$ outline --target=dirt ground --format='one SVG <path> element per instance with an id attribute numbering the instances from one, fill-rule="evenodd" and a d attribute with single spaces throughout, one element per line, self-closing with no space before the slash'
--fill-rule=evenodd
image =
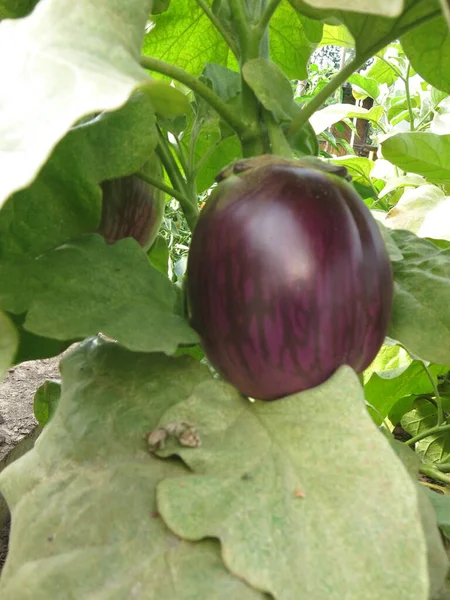
<path id="1" fill-rule="evenodd" d="M 25 444 L 36 429 L 37 425 L 33 412 L 33 400 L 36 390 L 46 379 L 59 378 L 58 365 L 61 357 L 23 363 L 8 370 L 3 381 L 0 385 L 0 471 L 11 459 L 13 450 L 21 448 L 19 444 Z M 3 499 L 0 497 L 0 570 L 5 560 L 8 546 L 9 523 L 7 514 L 4 509 L 5 505 Z"/>

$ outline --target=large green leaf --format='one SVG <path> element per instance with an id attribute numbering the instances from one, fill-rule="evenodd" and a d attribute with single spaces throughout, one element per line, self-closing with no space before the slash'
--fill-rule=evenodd
<path id="1" fill-rule="evenodd" d="M 432 20 L 427 22 L 402 37 L 401 40 L 402 46 L 409 59 L 414 70 L 429 83 L 435 87 L 450 94 L 450 35 L 448 25 L 445 19 L 441 15 Z"/>
<path id="2" fill-rule="evenodd" d="M 381 144 L 383 156 L 395 165 L 406 171 L 417 173 L 426 177 L 433 183 L 448 183 L 450 179 L 450 135 L 439 135 L 429 132 L 408 132 L 394 135 L 388 138 Z"/>
<path id="3" fill-rule="evenodd" d="M 126 239 L 110 246 L 98 235 L 93 234 L 64 245 L 35 259 L 23 260 L 0 265 L 0 304 L 5 305 L 9 311 L 19 314 L 28 311 L 24 326 L 31 333 L 59 340 L 70 340 L 81 339 L 101 332 L 131 349 L 138 351 L 162 351 L 169 354 L 174 352 L 179 344 L 196 343 L 197 336 L 184 319 L 175 314 L 177 298 L 173 284 L 153 266 L 134 240 Z"/>
<path id="4" fill-rule="evenodd" d="M 318 134 L 322 132 L 333 124 L 338 122 L 345 118 L 358 118 L 377 122 L 381 117 L 384 111 L 383 107 L 379 105 L 374 107 L 369 110 L 349 104 L 332 104 L 314 113 L 310 119 L 310 122 L 316 134 Z"/>
<path id="5" fill-rule="evenodd" d="M 228 573 L 223 565 L 218 542 L 214 540 L 193 544 L 181 540 L 169 532 L 157 512 L 155 490 L 157 484 L 163 477 L 173 477 L 188 472 L 180 462 L 158 460 L 148 453 L 143 436 L 155 427 L 164 410 L 194 393 L 199 383 L 210 378 L 208 370 L 192 358 L 169 359 L 161 355 L 135 355 L 116 345 L 95 340 L 86 342 L 62 361 L 63 392 L 56 412 L 31 451 L 0 474 L 0 487 L 12 511 L 12 529 L 9 555 L 2 574 L 0 593 L 2 600 L 46 600 L 64 598 L 107 600 L 123 600 L 127 598 L 143 598 L 150 600 L 190 600 L 200 598 L 255 600 L 264 596 Z"/>
<path id="6" fill-rule="evenodd" d="M 93 3 L 89 0 L 43 0 L 27 19 L 4 20 L 0 32 L 0 54 L 8 59 L 2 61 L 0 72 L 2 83 L 0 90 L 0 163 L 2 174 L 0 181 L 0 205 L 14 192 L 29 185 L 48 158 L 53 148 L 73 124 L 83 116 L 105 110 L 114 110 L 124 104 L 139 84 L 150 83 L 149 75 L 139 65 L 139 52 L 150 7 L 151 0 L 131 0 L 126 3 L 116 0 L 106 3 Z"/>
<path id="7" fill-rule="evenodd" d="M 418 496 L 415 485 L 383 434 L 376 427 L 365 410 L 362 391 L 357 377 L 351 369 L 343 366 L 328 382 L 312 390 L 277 401 L 249 403 L 229 387 L 215 382 L 204 382 L 191 397 L 168 410 L 158 425 L 188 421 L 194 424 L 201 438 L 201 447 L 184 449 L 170 440 L 160 455 L 178 454 L 194 473 L 162 481 L 157 490 L 158 510 L 172 531 L 190 541 L 217 536 L 221 540 L 224 562 L 231 571 L 260 589 L 267 590 L 277 599 L 354 600 L 424 599 L 428 597 L 429 584 L 426 561 L 426 533 L 420 524 Z M 447 566 L 441 547 L 438 562 L 438 579 L 442 586 Z"/>
<path id="8" fill-rule="evenodd" d="M 407 413 L 402 417 L 401 422 L 403 429 L 413 436 L 415 436 L 436 426 L 438 422 L 437 409 L 435 405 L 422 398 L 419 398 L 414 401 L 412 410 Z M 425 462 L 443 462 L 445 463 L 450 461 L 450 435 L 448 431 L 444 431 L 440 433 L 430 435 L 415 443 L 415 453 Z"/>
<path id="9" fill-rule="evenodd" d="M 19 337 L 16 329 L 10 319 L 4 313 L 0 311 L 0 381 L 2 380 L 6 371 L 11 365 L 18 346 L 18 339 Z"/>
<path id="10" fill-rule="evenodd" d="M 113 113 L 105 114 L 75 128 L 58 144 L 49 161 L 30 187 L 13 195 L 0 212 L 0 255 L 3 261 L 10 256 L 24 255 L 35 257 L 83 233 L 95 230 L 100 221 L 101 201 L 99 181 L 134 172 L 147 160 L 155 146 L 157 140 L 151 99 L 143 91 L 135 94 L 125 106 Z"/>
<path id="11" fill-rule="evenodd" d="M 389 335 L 403 344 L 411 351 L 425 360 L 439 364 L 450 364 L 450 248 L 441 249 L 429 241 L 418 238 L 412 233 L 401 230 L 392 230 L 391 235 L 403 255 L 403 261 L 392 262 L 395 285 L 395 295 Z"/>
<path id="12" fill-rule="evenodd" d="M 366 401 L 376 410 L 371 412 L 376 423 L 380 424 L 399 400 L 407 396 L 412 396 L 431 393 L 435 390 L 421 362 L 410 358 L 404 350 L 398 346 L 387 346 L 383 346 L 375 360 L 365 372 L 364 377 L 365 382 L 364 389 Z M 430 365 L 429 370 L 434 377 L 445 374 L 449 368 L 441 365 Z"/>
<path id="13" fill-rule="evenodd" d="M 341 25 L 336 26 L 334 25 L 324 24 L 322 38 L 320 42 L 320 46 L 331 45 L 343 47 L 348 48 L 354 48 L 354 42 L 353 38 L 345 26 Z"/>

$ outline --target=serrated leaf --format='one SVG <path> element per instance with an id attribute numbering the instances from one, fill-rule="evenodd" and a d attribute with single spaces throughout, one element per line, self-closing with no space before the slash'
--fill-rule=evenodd
<path id="1" fill-rule="evenodd" d="M 395 295 L 389 335 L 403 344 L 411 351 L 425 360 L 439 364 L 450 364 L 450 248 L 441 249 L 432 243 L 419 238 L 412 233 L 401 230 L 392 230 L 391 235 L 405 258 L 401 261 L 392 263 L 395 283 Z"/>
<path id="2" fill-rule="evenodd" d="M 310 119 L 310 122 L 314 130 L 317 135 L 329 127 L 345 118 L 356 118 L 368 120 L 376 122 L 380 119 L 383 113 L 384 109 L 382 106 L 375 106 L 369 110 L 349 104 L 332 104 L 314 113 Z"/>
<path id="3" fill-rule="evenodd" d="M 169 359 L 161 355 L 132 354 L 114 344 L 94 340 L 85 343 L 62 360 L 63 392 L 56 412 L 32 450 L 1 473 L 0 488 L 11 508 L 13 522 L 10 549 L 0 584 L 0 594 L 3 600 L 50 600 L 69 594 L 74 598 L 95 598 L 99 600 L 122 600 L 133 597 L 151 600 L 189 600 L 193 598 L 242 599 L 262 599 L 263 595 L 232 576 L 224 568 L 217 541 L 210 540 L 195 544 L 182 541 L 168 531 L 158 514 L 155 499 L 156 484 L 164 477 L 172 477 L 187 472 L 181 463 L 161 461 L 149 454 L 143 435 L 155 427 L 163 412 L 193 392 L 199 383 L 210 377 L 209 371 L 191 358 Z"/>
<path id="4" fill-rule="evenodd" d="M 446 240 L 450 240 L 450 197 L 445 196 L 444 192 L 436 186 L 430 185 L 422 185 L 414 189 L 406 190 L 397 204 L 387 213 L 384 224 L 393 229 L 406 229 L 416 234 L 420 237 L 425 237 Z"/>
<path id="5" fill-rule="evenodd" d="M 47 425 L 53 416 L 60 400 L 61 392 L 61 381 L 52 379 L 50 380 L 46 380 L 37 390 L 34 396 L 33 405 L 33 409 L 35 417 L 41 428 Z"/>
<path id="6" fill-rule="evenodd" d="M 18 347 L 19 337 L 16 329 L 10 319 L 4 313 L 0 311 L 0 381 L 2 380 L 5 373 L 12 363 Z"/>
<path id="7" fill-rule="evenodd" d="M 0 183 L 0 205 L 14 192 L 25 187 L 31 183 L 57 143 L 77 120 L 92 113 L 117 109 L 126 102 L 138 85 L 150 81 L 148 75 L 138 64 L 139 52 L 151 1 L 134 0 L 124 3 L 93 3 L 88 0 L 80 0 L 75 4 L 70 0 L 48 0 L 39 3 L 31 15 L 25 19 L 3 21 L 0 34 L 0 53 L 10 58 L 2 62 L 0 97 L 0 161 L 2 172 Z"/>
<path id="8" fill-rule="evenodd" d="M 194 473 L 165 480 L 157 486 L 158 509 L 171 530 L 189 541 L 217 536 L 221 541 L 224 562 L 232 572 L 278 599 L 355 600 L 423 599 L 427 597 L 428 585 L 424 531 L 419 522 L 419 504 L 414 484 L 384 436 L 374 425 L 364 408 L 362 391 L 357 377 L 349 367 L 343 367 L 325 384 L 309 391 L 277 401 L 248 403 L 229 387 L 217 382 L 206 382 L 197 388 L 190 398 L 166 412 L 159 424 L 188 420 L 195 424 L 203 445 L 193 449 L 183 449 L 170 443 L 161 455 L 178 454 Z M 339 543 L 339 561 L 336 561 L 336 543 Z M 446 578 L 441 568 L 440 579 Z"/>
<path id="9" fill-rule="evenodd" d="M 258 58 L 246 62 L 242 69 L 243 77 L 263 106 L 274 115 L 275 119 L 279 122 L 288 121 L 292 118 L 293 110 L 293 89 L 290 81 L 275 63 L 266 59 Z"/>
<path id="10" fill-rule="evenodd" d="M 439 135 L 429 132 L 406 132 L 394 135 L 385 140 L 381 145 L 384 158 L 406 171 L 419 174 L 427 178 L 430 182 L 443 183 L 450 181 L 450 135 Z"/>
<path id="11" fill-rule="evenodd" d="M 448 25 L 445 19 L 442 16 L 426 22 L 405 35 L 401 39 L 402 46 L 414 69 L 423 79 L 435 87 L 448 93 L 450 92 L 450 35 Z"/>
<path id="12" fill-rule="evenodd" d="M 197 343 L 197 336 L 184 319 L 175 314 L 176 294 L 172 283 L 150 264 L 146 255 L 134 240 L 128 238 L 108 246 L 99 235 L 88 235 L 44 255 L 37 259 L 0 266 L 0 303 L 8 305 L 11 312 L 21 313 L 28 311 L 24 326 L 29 331 L 35 334 L 61 340 L 81 339 L 101 332 L 130 349 L 137 351 L 161 351 L 171 355 L 181 343 Z"/>

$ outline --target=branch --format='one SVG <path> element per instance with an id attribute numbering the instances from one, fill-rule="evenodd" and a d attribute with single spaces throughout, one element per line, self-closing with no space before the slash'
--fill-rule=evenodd
<path id="1" fill-rule="evenodd" d="M 278 7 L 282 0 L 269 0 L 268 4 L 263 13 L 255 29 L 257 31 L 257 35 L 262 39 L 263 36 L 267 28 L 274 13 Z"/>
<path id="2" fill-rule="evenodd" d="M 142 171 L 137 171 L 135 174 L 136 176 L 152 186 L 166 193 L 171 197 L 177 199 L 180 203 L 184 202 L 184 198 L 183 194 L 179 191 L 167 185 L 159 179 L 147 174 Z"/>
<path id="3" fill-rule="evenodd" d="M 188 87 L 207 102 L 232 128 L 241 138 L 251 137 L 252 133 L 236 112 L 236 110 L 228 106 L 216 93 L 203 83 L 196 77 L 188 73 L 179 67 L 151 57 L 141 56 L 141 66 L 146 69 L 158 72 L 182 83 Z"/>

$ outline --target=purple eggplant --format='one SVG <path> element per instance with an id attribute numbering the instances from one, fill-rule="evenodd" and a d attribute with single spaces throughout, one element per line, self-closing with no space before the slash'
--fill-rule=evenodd
<path id="1" fill-rule="evenodd" d="M 128 237 L 134 238 L 146 252 L 150 248 L 156 237 L 159 230 L 164 210 L 164 193 L 145 182 L 135 175 L 131 175 L 104 181 L 100 184 L 103 195 L 101 223 L 96 231 L 103 236 L 107 243 L 114 243 L 121 239 Z"/>
<path id="2" fill-rule="evenodd" d="M 360 374 L 372 361 L 383 343 L 390 317 L 393 295 L 393 282 L 390 262 L 376 223 L 362 200 L 340 172 L 316 162 L 289 161 L 267 156 L 240 162 L 222 172 L 218 178 L 219 184 L 213 191 L 200 216 L 192 238 L 187 269 L 187 291 L 191 323 L 200 336 L 203 348 L 212 365 L 243 394 L 258 399 L 271 400 L 314 387 L 328 379 L 340 365 L 347 364 Z"/>

